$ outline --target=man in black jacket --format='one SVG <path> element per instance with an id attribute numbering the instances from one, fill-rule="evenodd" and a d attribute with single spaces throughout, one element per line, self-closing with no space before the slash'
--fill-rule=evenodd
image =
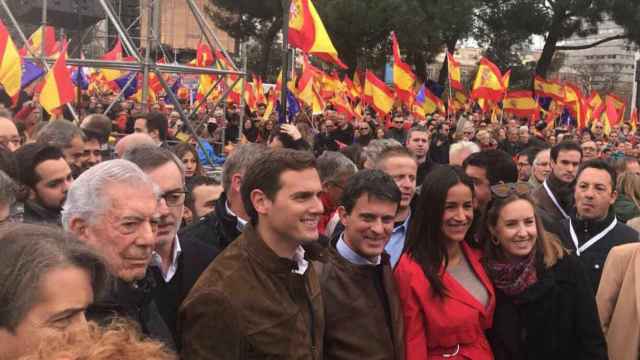
<path id="1" fill-rule="evenodd" d="M 104 259 L 110 272 L 117 282 L 108 292 L 97 298 L 87 311 L 88 319 L 103 323 L 107 323 L 117 317 L 124 317 L 137 323 L 144 334 L 175 348 L 174 341 L 169 328 L 163 319 L 152 296 L 154 284 L 153 276 L 147 271 L 157 242 L 156 237 L 159 219 L 158 212 L 158 193 L 153 182 L 139 167 L 127 160 L 111 160 L 99 164 L 89 169 L 79 176 L 70 188 L 62 213 L 62 220 L 64 228 L 95 249 Z"/>
<path id="2" fill-rule="evenodd" d="M 24 223 L 38 223 L 60 225 L 60 213 L 68 190 L 73 182 L 72 171 L 65 159 L 62 150 L 53 146 L 40 143 L 33 143 L 22 146 L 15 152 L 16 162 L 18 169 L 18 181 L 29 188 L 29 197 L 24 204 Z"/>
<path id="3" fill-rule="evenodd" d="M 168 150 L 152 145 L 142 145 L 127 151 L 124 155 L 124 159 L 132 162 L 142 169 L 159 188 L 161 199 L 158 206 L 159 220 L 156 239 L 157 241 L 151 263 L 156 285 L 151 292 L 160 313 L 174 336 L 174 340 L 179 344 L 180 336 L 177 329 L 177 310 L 200 275 L 217 255 L 217 250 L 207 244 L 198 241 L 181 239 L 177 235 L 178 228 L 181 222 L 184 208 L 185 192 L 185 174 L 181 160 Z"/>
<path id="4" fill-rule="evenodd" d="M 215 211 L 209 214 L 199 221 L 181 230 L 178 235 L 180 239 L 200 241 L 213 246 L 219 253 L 223 250 L 236 238 L 240 235 L 249 218 L 245 210 L 243 201 L 240 192 L 240 188 L 246 171 L 257 157 L 267 149 L 262 145 L 250 143 L 238 146 L 225 162 L 223 169 L 223 187 L 224 191 L 216 202 Z"/>
<path id="5" fill-rule="evenodd" d="M 616 219 L 615 214 L 610 208 L 617 196 L 615 189 L 616 179 L 616 170 L 603 160 L 595 159 L 583 163 L 578 172 L 575 193 L 576 215 L 562 221 L 560 236 L 565 246 L 575 252 L 588 272 L 593 286 L 593 292 L 597 291 L 605 260 L 611 248 L 618 245 L 638 241 L 638 233 L 634 230 Z"/>

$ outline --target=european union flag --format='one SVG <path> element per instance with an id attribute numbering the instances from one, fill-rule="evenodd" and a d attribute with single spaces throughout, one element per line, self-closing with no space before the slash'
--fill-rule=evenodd
<path id="1" fill-rule="evenodd" d="M 425 87 L 423 84 L 420 88 L 419 92 L 417 94 L 415 99 L 418 104 L 423 105 L 425 101 Z"/>
<path id="2" fill-rule="evenodd" d="M 286 96 L 287 100 L 287 118 L 289 122 L 292 122 L 296 114 L 301 111 L 299 104 L 295 98 L 290 91 L 286 90 L 287 92 Z M 280 104 L 278 101 L 276 104 L 276 110 L 279 114 L 279 123 L 285 123 L 286 121 L 284 115 L 280 109 Z"/>
<path id="3" fill-rule="evenodd" d="M 38 79 L 45 75 L 45 71 L 37 66 L 32 62 L 28 60 L 23 60 L 22 65 L 22 71 L 21 88 L 25 88 Z"/>

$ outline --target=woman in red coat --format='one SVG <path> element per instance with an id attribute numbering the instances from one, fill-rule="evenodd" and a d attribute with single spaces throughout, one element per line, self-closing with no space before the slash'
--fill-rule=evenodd
<path id="1" fill-rule="evenodd" d="M 405 250 L 394 272 L 404 316 L 406 360 L 442 359 L 494 359 L 484 331 L 491 327 L 495 303 L 494 289 L 480 261 L 481 253 L 469 245 L 472 235 L 470 231 L 473 220 L 473 183 L 460 167 L 444 166 L 433 171 L 425 180 L 406 240 Z"/>

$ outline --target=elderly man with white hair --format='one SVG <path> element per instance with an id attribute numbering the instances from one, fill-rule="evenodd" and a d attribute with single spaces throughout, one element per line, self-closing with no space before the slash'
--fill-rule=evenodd
<path id="1" fill-rule="evenodd" d="M 462 166 L 465 159 L 470 155 L 474 153 L 480 152 L 480 147 L 476 143 L 464 140 L 463 141 L 459 141 L 451 145 L 449 151 L 449 165 L 455 165 Z"/>
<path id="2" fill-rule="evenodd" d="M 110 272 L 116 279 L 117 283 L 109 292 L 98 298 L 88 310 L 88 317 L 104 324 L 116 317 L 124 317 L 138 323 L 143 333 L 163 342 L 169 346 L 175 348 L 169 328 L 163 320 L 151 295 L 154 286 L 151 274 L 147 272 L 157 240 L 157 233 L 159 218 L 159 190 L 150 178 L 140 168 L 130 161 L 117 159 L 104 162 L 89 169 L 77 178 L 69 190 L 62 212 L 63 226 L 102 255 Z"/>

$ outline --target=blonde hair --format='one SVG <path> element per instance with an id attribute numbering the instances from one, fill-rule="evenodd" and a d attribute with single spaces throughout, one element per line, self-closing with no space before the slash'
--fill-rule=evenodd
<path id="1" fill-rule="evenodd" d="M 90 323 L 88 331 L 67 332 L 45 339 L 38 350 L 31 354 L 21 358 L 20 360 L 136 360 L 142 359 L 147 360 L 178 360 L 177 355 L 168 350 L 163 344 L 154 340 L 144 339 L 133 323 L 123 320 L 119 320 L 106 327 L 101 327 L 94 323 Z"/>
<path id="2" fill-rule="evenodd" d="M 619 194 L 623 194 L 627 196 L 632 200 L 636 207 L 640 208 L 640 176 L 634 173 L 630 172 L 623 172 L 617 179 L 616 189 Z"/>

